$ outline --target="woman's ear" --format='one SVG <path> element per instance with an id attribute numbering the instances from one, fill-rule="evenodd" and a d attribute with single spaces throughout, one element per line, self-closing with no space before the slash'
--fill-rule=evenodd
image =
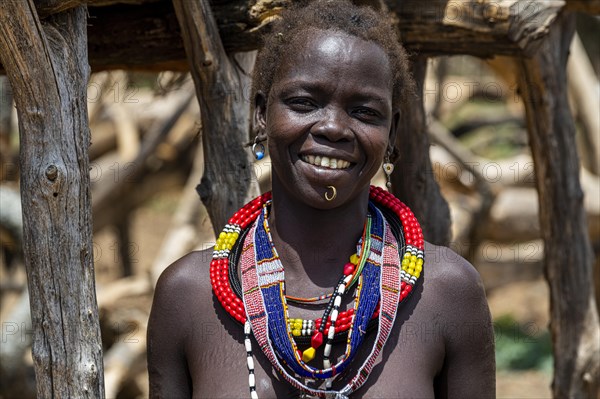
<path id="1" fill-rule="evenodd" d="M 266 95 L 261 91 L 257 91 L 254 101 L 253 124 L 253 130 L 256 134 L 260 141 L 264 141 L 266 138 L 266 122 L 267 102 Z"/>

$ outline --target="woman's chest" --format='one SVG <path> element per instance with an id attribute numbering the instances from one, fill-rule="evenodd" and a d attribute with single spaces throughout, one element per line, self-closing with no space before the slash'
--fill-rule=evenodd
<path id="1" fill-rule="evenodd" d="M 434 396 L 434 378 L 443 355 L 443 342 L 431 331 L 424 333 L 427 326 L 422 326 L 416 321 L 398 322 L 371 370 L 364 385 L 349 397 L 354 398 L 405 398 L 414 397 L 425 398 Z M 192 349 L 187 351 L 189 369 L 195 398 L 239 398 L 250 397 L 246 350 L 243 341 L 242 327 L 228 323 L 224 326 L 205 322 L 201 332 L 190 343 Z M 302 392 L 284 379 L 270 362 L 253 339 L 254 376 L 255 384 L 259 398 L 288 398 L 301 397 Z M 346 373 L 340 376 L 338 386 L 342 386 L 356 375 L 373 350 L 377 332 L 373 330 L 364 341 L 351 362 Z"/>

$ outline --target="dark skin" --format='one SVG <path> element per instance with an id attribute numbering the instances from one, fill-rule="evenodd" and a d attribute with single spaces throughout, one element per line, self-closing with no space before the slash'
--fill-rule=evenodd
<path id="1" fill-rule="evenodd" d="M 310 297 L 332 291 L 362 232 L 367 208 L 369 182 L 380 166 L 386 151 L 392 147 L 398 115 L 392 111 L 391 74 L 387 56 L 378 45 L 341 33 L 310 30 L 303 44 L 281 65 L 268 98 L 262 93 L 257 93 L 255 123 L 261 133 L 268 136 L 273 169 L 273 204 L 269 220 L 275 244 L 285 268 L 287 294 L 295 296 Z M 381 398 L 428 398 L 433 397 L 486 398 L 495 396 L 493 336 L 489 312 L 480 279 L 473 267 L 449 249 L 425 243 L 425 270 L 410 299 L 399 307 L 394 329 L 367 383 L 350 397 Z M 169 398 L 190 397 L 249 398 L 247 369 L 242 327 L 231 318 L 212 294 L 208 272 L 212 251 L 192 252 L 170 266 L 161 277 L 157 286 L 148 331 L 148 356 L 151 396 Z M 299 393 L 280 377 L 254 342 L 257 392 L 260 398 L 298 397 Z M 290 318 L 319 318 L 323 311 L 289 305 Z M 375 333 L 371 333 L 362 345 L 352 367 L 359 365 L 372 349 Z M 336 168 L 314 165 L 316 156 L 336 159 Z M 324 195 L 330 185 L 337 187 L 337 197 L 332 201 L 325 200 Z M 343 351 L 343 343 L 336 350 Z"/>

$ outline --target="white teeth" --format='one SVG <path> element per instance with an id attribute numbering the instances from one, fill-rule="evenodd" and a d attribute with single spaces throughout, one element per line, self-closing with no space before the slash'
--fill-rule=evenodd
<path id="1" fill-rule="evenodd" d="M 317 156 L 309 155 L 304 155 L 301 157 L 303 161 L 313 165 L 318 166 L 324 167 L 332 169 L 344 169 L 350 167 L 350 162 L 344 160 L 326 157 Z"/>

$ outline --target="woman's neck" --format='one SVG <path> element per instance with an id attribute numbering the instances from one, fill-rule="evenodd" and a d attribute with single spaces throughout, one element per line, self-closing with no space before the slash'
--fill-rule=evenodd
<path id="1" fill-rule="evenodd" d="M 273 183 L 273 202 L 269 222 L 274 243 L 286 271 L 286 286 L 289 295 L 310 296 L 320 289 L 333 287 L 341 276 L 344 265 L 356 250 L 356 245 L 363 232 L 367 215 L 368 199 L 368 190 L 342 206 L 328 210 L 320 210 L 305 204 L 289 194 L 279 184 Z"/>

